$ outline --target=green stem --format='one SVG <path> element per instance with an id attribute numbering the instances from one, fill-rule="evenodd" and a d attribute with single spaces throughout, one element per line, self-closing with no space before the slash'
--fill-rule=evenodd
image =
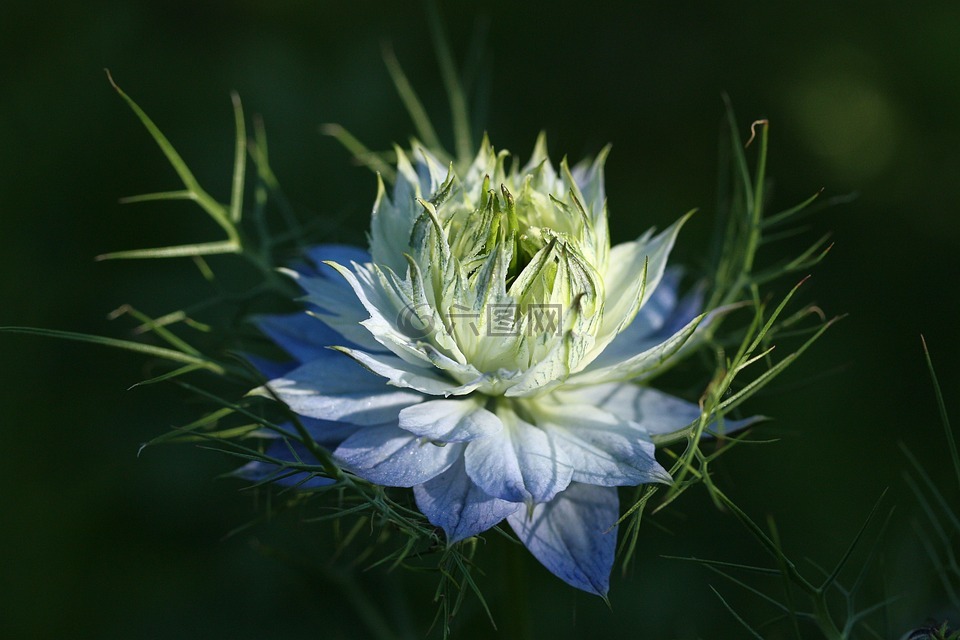
<path id="1" fill-rule="evenodd" d="M 756 252 L 759 245 L 761 234 L 761 227 L 764 187 L 768 146 L 768 135 L 769 123 L 764 119 L 753 123 L 753 127 L 761 126 L 760 139 L 760 148 L 757 169 L 754 184 L 753 206 L 750 212 L 750 224 L 744 261 L 744 273 L 748 273 L 752 270 Z"/>
<path id="2" fill-rule="evenodd" d="M 814 598 L 815 616 L 817 625 L 821 631 L 828 640 L 845 640 L 844 634 L 838 629 L 829 612 L 826 601 L 825 594 L 821 591 L 820 590 Z"/>

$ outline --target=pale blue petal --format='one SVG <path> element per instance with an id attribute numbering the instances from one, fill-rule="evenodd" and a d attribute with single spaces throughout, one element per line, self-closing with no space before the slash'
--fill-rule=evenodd
<path id="1" fill-rule="evenodd" d="M 669 295 L 658 296 L 656 292 L 648 304 L 642 308 L 632 323 L 618 335 L 606 348 L 611 354 L 634 354 L 649 350 L 678 332 L 700 314 L 703 306 L 703 293 L 701 288 L 697 288 L 678 301 L 675 290 Z M 696 342 L 695 338 L 702 333 L 732 307 L 724 307 L 713 311 L 702 319 L 693 335 L 681 349 L 686 351 Z M 664 288 L 662 282 L 657 292 Z M 667 273 L 663 278 L 666 282 Z M 601 362 L 605 359 L 600 355 Z"/>
<path id="2" fill-rule="evenodd" d="M 439 446 L 392 425 L 364 428 L 347 439 L 335 450 L 334 455 L 346 468 L 366 480 L 383 486 L 408 487 L 424 483 L 449 468 L 463 452 L 463 445 L 453 444 Z"/>
<path id="3" fill-rule="evenodd" d="M 511 413 L 497 412 L 505 427 L 501 432 L 469 442 L 466 446 L 465 457 L 466 471 L 473 481 L 491 496 L 513 502 L 547 502 L 569 485 L 574 471 L 564 452 L 548 433 L 520 419 Z"/>
<path id="4" fill-rule="evenodd" d="M 419 509 L 433 525 L 443 528 L 449 544 L 477 535 L 496 525 L 506 517 L 520 509 L 524 509 L 523 505 L 494 498 L 488 495 L 474 483 L 466 473 L 463 459 L 459 458 L 449 469 L 423 484 L 414 486 L 413 490 Z"/>
<path id="5" fill-rule="evenodd" d="M 389 386 L 384 379 L 368 371 L 351 359 L 338 352 L 327 350 L 321 357 L 297 368 L 281 377 L 270 381 L 268 385 L 280 399 L 298 414 L 323 420 L 340 421 L 365 426 L 396 422 L 399 411 L 424 399 L 422 394 Z"/>
<path id="6" fill-rule="evenodd" d="M 369 330 L 360 323 L 369 318 L 369 314 L 347 282 L 336 273 L 332 267 L 323 264 L 322 268 L 330 273 L 323 277 L 306 277 L 294 271 L 284 270 L 286 274 L 293 278 L 306 294 L 303 300 L 309 304 L 308 312 L 317 317 L 350 342 L 369 350 L 383 350 L 382 346 L 374 340 Z"/>
<path id="7" fill-rule="evenodd" d="M 528 549 L 550 572 L 572 586 L 603 597 L 609 591 L 609 577 L 613 565 L 616 547 L 619 504 L 616 488 L 574 483 L 549 503 L 536 505 L 528 516 L 526 508 L 514 513 L 506 518 L 516 534 Z"/>
<path id="8" fill-rule="evenodd" d="M 663 326 L 659 328 L 658 333 L 664 338 L 675 333 L 703 311 L 704 301 L 704 288 L 702 284 L 697 286 L 682 298 L 675 305 Z M 728 308 L 723 307 L 709 312 L 701 324 L 700 330 L 710 325 L 714 318 L 727 312 Z"/>
<path id="9" fill-rule="evenodd" d="M 623 419 L 636 423 L 650 435 L 666 434 L 674 432 L 686 427 L 700 418 L 701 410 L 698 405 L 675 397 L 652 388 L 631 383 L 608 383 L 557 392 L 557 402 L 575 404 L 586 403 L 607 411 Z M 758 416 L 740 420 L 724 419 L 722 429 L 725 434 L 741 429 L 762 419 Z M 706 427 L 711 431 L 720 429 L 714 423 Z"/>
<path id="10" fill-rule="evenodd" d="M 269 482 L 286 487 L 294 487 L 300 489 L 312 489 L 333 484 L 334 480 L 305 471 L 294 471 L 266 461 L 254 460 L 234 471 L 232 475 L 257 483 Z M 304 445 L 284 439 L 277 439 L 269 443 L 264 451 L 265 455 L 275 459 L 293 463 L 312 464 L 320 464 Z"/>
<path id="11" fill-rule="evenodd" d="M 406 261 L 403 253 L 409 250 L 409 239 L 414 225 L 422 210 L 415 198 L 422 195 L 419 190 L 419 180 L 404 152 L 397 148 L 397 178 L 391 198 L 387 198 L 382 180 L 378 180 L 378 194 L 372 212 L 369 236 L 373 263 L 398 271 L 405 269 Z"/>
<path id="12" fill-rule="evenodd" d="M 457 442 L 466 441 L 495 434 L 503 429 L 503 424 L 496 415 L 484 407 L 486 400 L 486 396 L 473 396 L 460 400 L 431 400 L 405 408 L 399 413 L 399 426 L 415 435 L 442 442 Z"/>
<path id="13" fill-rule="evenodd" d="M 547 430 L 573 466 L 572 481 L 604 486 L 633 486 L 656 482 L 671 483 L 670 475 L 654 458 L 655 448 L 648 435 L 638 424 L 622 419 L 611 413 L 586 404 L 566 404 L 539 410 L 536 416 L 538 425 Z"/>
<path id="14" fill-rule="evenodd" d="M 678 288 L 682 273 L 680 269 L 670 268 L 664 272 L 663 277 L 645 305 L 640 309 L 632 322 L 608 345 L 609 349 L 622 349 L 623 345 L 635 343 L 639 340 L 644 339 L 663 328 L 669 319 L 673 318 L 678 299 Z M 699 309 L 681 324 L 679 328 L 699 313 Z"/>
<path id="15" fill-rule="evenodd" d="M 416 322 L 411 322 L 410 310 L 400 298 L 383 285 L 385 280 L 389 285 L 389 278 L 376 266 L 353 264 L 352 269 L 331 262 L 332 267 L 338 271 L 353 290 L 354 297 L 365 310 L 363 314 L 362 328 L 372 335 L 375 340 L 398 356 L 408 361 L 416 361 L 432 367 L 429 357 L 421 347 L 424 326 Z M 311 295 L 308 299 L 322 307 L 323 301 L 317 294 L 322 292 L 310 290 Z M 357 313 L 354 309 L 350 317 L 356 317 Z"/>

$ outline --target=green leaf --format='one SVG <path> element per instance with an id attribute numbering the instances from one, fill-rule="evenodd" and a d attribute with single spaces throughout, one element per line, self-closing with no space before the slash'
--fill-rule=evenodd
<path id="1" fill-rule="evenodd" d="M 445 153 L 435 130 L 432 125 L 424 107 L 405 74 L 391 47 L 385 44 L 383 48 L 383 58 L 395 87 L 415 127 L 422 142 L 432 151 Z"/>
<path id="2" fill-rule="evenodd" d="M 921 339 L 923 346 L 924 354 L 933 385 L 941 420 L 944 430 L 955 474 L 957 478 L 958 486 L 960 486 L 960 456 L 958 452 L 957 446 L 946 409 L 945 403 L 940 386 L 925 339 L 921 335 Z"/>
<path id="3" fill-rule="evenodd" d="M 242 249 L 238 243 L 232 240 L 214 242 L 132 250 L 113 252 L 96 256 L 95 260 L 99 261 L 117 259 L 167 258 L 241 253 Z"/>
<path id="4" fill-rule="evenodd" d="M 321 126 L 321 132 L 334 138 L 351 153 L 356 160 L 376 173 L 382 176 L 384 180 L 392 185 L 397 179 L 396 170 L 381 158 L 379 154 L 372 152 L 356 138 L 340 125 L 330 123 Z"/>
<path id="5" fill-rule="evenodd" d="M 430 28 L 441 69 L 441 74 L 450 104 L 455 138 L 455 148 L 458 164 L 468 166 L 474 153 L 466 97 L 457 72 L 448 39 L 445 34 L 436 0 L 429 0 L 427 8 Z"/>
<path id="6" fill-rule="evenodd" d="M 710 588 L 728 611 L 753 637 L 759 640 L 764 640 L 762 636 L 747 623 L 726 601 L 714 587 L 710 586 Z"/>
<path id="7" fill-rule="evenodd" d="M 185 162 L 169 141 L 144 111 L 117 85 L 109 71 L 105 70 L 109 81 L 111 85 L 128 105 L 150 134 L 182 181 L 185 188 L 193 194 L 194 198 L 227 233 L 230 240 L 237 241 L 236 230 L 219 203 L 203 190 Z"/>
<path id="8" fill-rule="evenodd" d="M 230 207 L 230 220 L 235 224 L 240 223 L 242 216 L 242 207 L 244 184 L 246 169 L 246 133 L 244 116 L 240 99 L 236 92 L 232 92 L 231 96 L 234 112 L 236 134 L 234 166 Z"/>
<path id="9" fill-rule="evenodd" d="M 47 329 L 26 327 L 0 327 L 0 332 L 17 333 L 57 338 L 122 349 L 133 352 L 161 358 L 172 361 L 195 365 L 199 368 L 206 369 L 218 374 L 225 374 L 225 369 L 216 363 L 205 358 L 165 348 L 129 341 L 81 333 Z"/>

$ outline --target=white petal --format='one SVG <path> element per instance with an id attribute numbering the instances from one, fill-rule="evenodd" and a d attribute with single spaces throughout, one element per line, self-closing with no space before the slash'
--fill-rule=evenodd
<path id="1" fill-rule="evenodd" d="M 603 276 L 607 299 L 604 309 L 603 321 L 598 336 L 599 342 L 605 344 L 604 339 L 611 339 L 631 322 L 640 308 L 649 300 L 659 285 L 665 269 L 667 260 L 680 229 L 689 216 L 684 216 L 660 234 L 648 240 L 648 234 L 635 241 L 614 246 L 610 252 L 608 269 Z M 642 298 L 635 296 L 642 291 Z"/>
<path id="2" fill-rule="evenodd" d="M 502 500 L 489 496 L 472 481 L 466 473 L 463 459 L 461 458 L 446 471 L 423 484 L 413 487 L 414 493 L 418 507 L 433 525 L 443 528 L 449 544 L 477 535 L 496 525 L 509 515 L 523 508 L 522 504 Z"/>
<path id="3" fill-rule="evenodd" d="M 507 518 L 514 531 L 531 553 L 552 573 L 572 586 L 604 597 L 609 590 L 609 578 L 615 555 L 617 535 L 616 523 L 619 516 L 619 503 L 616 488 L 573 483 L 549 503 L 536 505 L 530 514 L 523 510 L 514 513 Z"/>
<path id="4" fill-rule="evenodd" d="M 504 423 L 504 429 L 499 433 L 467 443 L 465 454 L 466 471 L 473 481 L 491 496 L 513 502 L 545 502 L 567 487 L 572 478 L 573 470 L 563 450 L 559 448 L 548 433 L 520 419 L 510 412 L 497 413 Z"/>
<path id="5" fill-rule="evenodd" d="M 361 425 L 374 425 L 395 421 L 400 410 L 425 399 L 422 394 L 388 386 L 383 378 L 371 373 L 349 358 L 334 351 L 327 350 L 321 357 L 297 368 L 281 377 L 270 381 L 268 385 L 280 399 L 298 414 L 323 420 L 340 421 Z"/>
<path id="6" fill-rule="evenodd" d="M 368 481 L 385 486 L 409 487 L 426 482 L 449 468 L 461 456 L 463 445 L 455 444 L 439 446 L 394 426 L 373 426 L 359 431 L 345 440 L 334 452 L 334 456 L 348 469 Z"/>
<path id="7" fill-rule="evenodd" d="M 473 396 L 460 400 L 432 400 L 405 408 L 399 413 L 399 426 L 416 435 L 440 442 L 457 442 L 466 441 L 495 434 L 503 429 L 503 425 L 498 417 L 484 407 L 486 400 L 484 396 Z"/>
<path id="8" fill-rule="evenodd" d="M 386 378 L 392 386 L 411 388 L 429 395 L 447 396 L 454 395 L 464 395 L 476 389 L 482 383 L 482 377 L 478 377 L 473 383 L 461 384 L 445 375 L 437 369 L 414 365 L 394 355 L 381 353 L 374 354 L 352 349 L 338 349 L 371 371 Z"/>
<path id="9" fill-rule="evenodd" d="M 695 318 L 677 332 L 662 342 L 639 353 L 625 353 L 608 348 L 581 371 L 570 376 L 566 383 L 571 386 L 629 380 L 663 369 L 666 362 L 677 354 L 694 333 L 704 316 L 702 315 Z"/>

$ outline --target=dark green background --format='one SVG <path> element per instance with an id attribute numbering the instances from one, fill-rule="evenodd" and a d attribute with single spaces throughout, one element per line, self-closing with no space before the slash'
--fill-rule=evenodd
<path id="1" fill-rule="evenodd" d="M 680 242 L 676 255 L 694 265 L 704 253 L 714 211 L 722 91 L 731 95 L 744 131 L 755 118 L 771 119 L 772 206 L 786 208 L 823 187 L 827 196 L 859 192 L 858 200 L 813 217 L 809 235 L 783 247 L 785 253 L 830 230 L 837 245 L 804 291 L 830 315 L 850 314 L 749 410 L 777 418 L 763 433 L 782 438 L 776 445 L 740 448 L 719 464 L 718 480 L 755 517 L 775 516 L 788 553 L 828 565 L 837 559 L 882 490 L 891 487 L 883 512 L 896 505 L 882 560 L 888 592 L 906 595 L 890 610 L 890 637 L 945 611 L 928 563 L 919 555 L 911 524 L 919 515 L 900 475 L 907 464 L 896 442 L 905 441 L 945 487 L 951 478 L 918 336 L 926 334 L 954 415 L 960 390 L 957 277 L 960 242 L 960 5 L 954 2 L 781 3 L 573 2 L 495 2 L 444 5 L 445 22 L 461 61 L 479 27 L 486 45 L 479 90 L 488 98 L 477 119 L 496 144 L 526 155 L 540 129 L 548 131 L 552 152 L 578 158 L 613 143 L 607 178 L 614 240 L 626 240 L 652 224 L 663 226 L 690 208 L 702 207 Z M 274 169 L 297 208 L 342 223 L 333 240 L 361 243 L 375 184 L 317 125 L 337 121 L 378 149 L 413 132 L 380 59 L 381 42 L 390 41 L 442 132 L 450 129 L 424 13 L 418 3 L 273 1 L 6 2 L 0 15 L 0 325 L 31 325 L 125 337 L 129 324 L 104 317 L 125 301 L 158 315 L 207 292 L 192 266 L 179 263 L 94 263 L 91 257 L 107 251 L 217 238 L 218 230 L 189 205 L 120 207 L 117 197 L 178 187 L 176 176 L 103 76 L 103 67 L 154 117 L 211 192 L 226 199 L 232 153 L 231 89 L 267 121 Z M 156 448 L 137 458 L 137 445 L 200 411 L 169 387 L 124 390 L 146 374 L 140 357 L 15 334 L 0 337 L 0 487 L 0 634 L 6 637 L 187 638 L 367 637 L 369 616 L 351 605 L 352 580 L 377 603 L 388 626 L 412 637 L 422 636 L 432 611 L 432 577 L 376 570 L 351 577 L 335 562 L 326 525 L 303 526 L 290 517 L 224 540 L 225 534 L 263 511 L 236 481 L 214 479 L 235 464 L 222 456 L 188 447 Z M 518 590 L 502 587 L 507 550 L 493 535 L 481 553 L 482 585 L 507 638 L 526 623 L 537 637 L 739 638 L 743 633 L 707 587 L 712 583 L 752 621 L 772 613 L 704 569 L 660 557 L 667 553 L 763 563 L 762 555 L 739 526 L 694 490 L 673 510 L 648 520 L 634 574 L 612 582 L 612 609 L 548 576 L 530 556 L 516 556 L 526 580 L 528 620 L 517 619 Z M 490 637 L 491 629 L 472 604 L 459 621 L 466 637 Z M 291 558 L 278 561 L 263 548 L 282 548 Z"/>

